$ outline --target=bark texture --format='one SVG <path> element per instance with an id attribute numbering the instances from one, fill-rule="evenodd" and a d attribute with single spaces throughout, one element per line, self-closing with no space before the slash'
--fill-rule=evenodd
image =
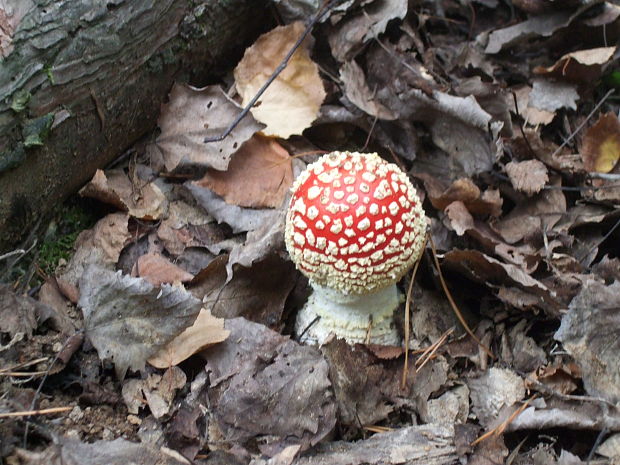
<path id="1" fill-rule="evenodd" d="M 160 107 L 175 79 L 188 80 L 199 85 L 215 74 L 224 57 L 228 57 L 230 67 L 248 43 L 263 29 L 268 13 L 267 0 L 0 0 L 0 252 L 10 249 L 25 236 L 40 217 L 91 178 L 96 169 L 108 163 L 155 127 Z"/>

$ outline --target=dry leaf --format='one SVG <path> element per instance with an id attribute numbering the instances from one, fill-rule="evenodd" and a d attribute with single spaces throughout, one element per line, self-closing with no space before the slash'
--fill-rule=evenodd
<path id="1" fill-rule="evenodd" d="M 474 228 L 474 220 L 464 203 L 461 201 L 454 201 L 445 208 L 445 212 L 449 218 L 452 229 L 461 237 L 467 230 Z"/>
<path id="2" fill-rule="evenodd" d="M 90 197 L 115 206 L 127 212 L 133 217 L 146 220 L 157 220 L 166 212 L 167 201 L 161 190 L 154 183 L 141 181 L 138 177 L 132 182 L 123 170 L 110 170 L 105 173 L 101 170 L 97 170 L 92 180 L 79 191 L 80 195 L 84 197 Z"/>
<path id="3" fill-rule="evenodd" d="M 307 39 L 292 56 L 287 66 L 271 84 L 250 112 L 259 121 L 267 125 L 263 132 L 268 135 L 284 138 L 297 134 L 301 134 L 316 118 L 321 105 L 326 95 L 318 71 L 317 65 L 309 58 L 309 42 Z M 242 97 L 245 107 L 267 80 L 304 31 L 305 26 L 301 21 L 289 25 L 278 27 L 258 38 L 256 42 L 246 50 L 244 56 L 234 71 L 237 90 Z"/>
<path id="4" fill-rule="evenodd" d="M 541 191 L 549 179 L 546 167 L 543 163 L 537 160 L 530 160 L 521 162 L 509 162 L 506 166 L 506 171 L 514 188 L 525 193 L 530 196 Z"/>
<path id="5" fill-rule="evenodd" d="M 200 353 L 207 361 L 207 369 L 210 373 L 211 387 L 209 392 L 210 412 L 222 435 L 223 440 L 241 444 L 260 438 L 261 448 L 274 447 L 296 444 L 300 444 L 304 450 L 317 443 L 331 432 L 336 422 L 336 406 L 328 373 L 328 365 L 317 348 L 302 345 L 260 324 L 250 322 L 241 317 L 225 321 L 225 328 L 231 331 L 230 337 L 225 341 Z"/>
<path id="6" fill-rule="evenodd" d="M 533 79 L 532 91 L 529 95 L 529 101 L 528 106 L 533 107 L 539 110 L 553 113 L 562 108 L 568 108 L 573 110 L 577 109 L 576 101 L 580 99 L 574 84 L 562 82 L 556 82 L 545 79 Z"/>
<path id="7" fill-rule="evenodd" d="M 328 38 L 333 57 L 342 62 L 352 60 L 368 41 L 379 37 L 385 30 L 390 21 L 396 19 L 402 19 L 407 15 L 408 4 L 407 0 L 385 0 L 381 1 L 369 2 L 356 14 L 348 14 L 329 34 Z"/>
<path id="8" fill-rule="evenodd" d="M 158 253 L 150 252 L 139 257 L 132 272 L 132 276 L 138 276 L 145 279 L 154 286 L 158 287 L 162 284 L 167 283 L 171 284 L 177 281 L 182 282 L 188 282 L 192 280 L 194 276 L 171 262 L 164 256 Z"/>
<path id="9" fill-rule="evenodd" d="M 616 404 L 620 399 L 620 363 L 617 355 L 620 348 L 620 281 L 615 281 L 608 286 L 593 279 L 588 279 L 580 292 L 570 303 L 568 313 L 563 315 L 560 327 L 553 337 L 562 343 L 564 347 L 573 357 L 582 371 L 584 387 L 589 394 L 593 396 L 601 397 Z"/>
<path id="10" fill-rule="evenodd" d="M 525 397 L 525 387 L 523 379 L 509 369 L 492 367 L 478 378 L 472 378 L 467 381 L 472 402 L 472 410 L 483 425 L 489 425 L 498 415 L 502 407 L 512 405 Z"/>
<path id="11" fill-rule="evenodd" d="M 187 328 L 153 356 L 148 359 L 148 363 L 157 368 L 163 369 L 177 365 L 191 356 L 205 349 L 223 341 L 229 336 L 231 331 L 224 329 L 224 319 L 214 317 L 206 307 L 203 307 L 200 312 L 193 325 Z"/>
<path id="12" fill-rule="evenodd" d="M 156 142 L 164 161 L 165 168 L 170 171 L 178 167 L 203 170 L 209 168 L 226 171 L 230 158 L 245 141 L 262 128 L 251 116 L 247 116 L 234 128 L 229 136 L 218 142 L 203 143 L 205 138 L 220 136 L 241 111 L 241 108 L 227 96 L 219 86 L 210 86 L 201 89 L 175 83 L 169 95 L 169 103 L 162 106 L 162 110 L 158 123 L 161 133 Z"/>
<path id="13" fill-rule="evenodd" d="M 517 24 L 504 28 L 495 30 L 489 34 L 488 41 L 485 51 L 488 54 L 494 54 L 499 52 L 504 48 L 536 36 L 550 36 L 557 30 L 570 24 L 574 16 L 568 11 L 559 11 L 537 16 Z"/>
<path id="14" fill-rule="evenodd" d="M 607 173 L 611 171 L 616 165 L 620 157 L 620 122 L 617 117 L 613 112 L 609 112 L 600 116 L 596 123 L 587 130 L 585 134 L 580 152 L 584 162 L 584 168 L 588 171 L 593 171 Z"/>
<path id="15" fill-rule="evenodd" d="M 350 61 L 343 64 L 340 69 L 340 77 L 343 83 L 346 97 L 356 106 L 371 116 L 384 120 L 392 120 L 396 119 L 396 115 L 389 109 L 376 100 L 374 94 L 369 88 L 364 76 L 364 73 L 360 66 L 354 61 Z"/>
<path id="16" fill-rule="evenodd" d="M 124 213 L 113 213 L 99 220 L 92 229 L 83 231 L 77 238 L 74 246 L 75 252 L 69 262 L 65 271 L 56 278 L 62 292 L 71 302 L 76 303 L 79 298 L 78 283 L 86 268 L 91 264 L 110 269 L 114 268 L 126 243 L 131 236 L 128 230 L 128 215 Z"/>
<path id="17" fill-rule="evenodd" d="M 610 60 L 616 51 L 616 47 L 603 47 L 578 51 L 566 54 L 559 59 L 552 67 L 543 67 L 539 66 L 533 69 L 535 74 L 550 75 L 557 78 L 562 78 L 571 81 L 582 82 L 586 83 L 594 81 L 600 77 L 602 66 Z"/>
<path id="18" fill-rule="evenodd" d="M 271 209 L 259 209 L 245 208 L 228 204 L 219 196 L 209 189 L 188 182 L 184 185 L 198 203 L 202 207 L 220 223 L 225 223 L 232 227 L 234 233 L 250 231 L 264 227 L 278 222 L 283 213 L 279 210 Z"/>
<path id="19" fill-rule="evenodd" d="M 232 159 L 227 170 L 223 172 L 209 170 L 201 180 L 194 182 L 199 186 L 209 188 L 223 198 L 227 203 L 243 207 L 260 208 L 276 208 L 281 206 L 293 180 L 293 173 L 290 157 L 287 151 L 273 139 L 258 135 L 254 135 L 251 139 L 244 143 Z"/>
<path id="20" fill-rule="evenodd" d="M 516 106 L 513 106 L 512 110 L 523 118 L 526 125 L 536 126 L 541 125 L 546 125 L 552 122 L 555 116 L 555 112 L 543 110 L 536 108 L 530 104 L 530 96 L 532 92 L 532 88 L 528 86 L 524 86 L 515 89 L 514 93 L 516 97 Z"/>
<path id="21" fill-rule="evenodd" d="M 82 308 L 86 335 L 97 350 L 101 359 L 112 359 L 119 379 L 123 379 L 128 368 L 135 370 L 143 370 L 146 361 L 186 328 L 192 324 L 201 309 L 201 302 L 183 289 L 168 285 L 157 288 L 153 286 L 144 279 L 134 278 L 90 265 L 80 280 L 81 297 L 78 304 Z"/>

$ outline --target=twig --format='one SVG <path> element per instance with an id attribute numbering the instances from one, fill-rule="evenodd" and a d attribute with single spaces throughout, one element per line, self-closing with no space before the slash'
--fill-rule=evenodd
<path id="1" fill-rule="evenodd" d="M 65 412 L 73 409 L 73 407 L 66 406 L 68 407 L 58 407 L 36 410 L 13 412 L 0 413 L 0 418 L 21 417 L 26 416 L 26 417 L 38 415 L 43 415 L 57 413 Z"/>
<path id="2" fill-rule="evenodd" d="M 249 112 L 271 84 L 287 66 L 291 58 L 312 30 L 315 25 L 329 11 L 332 3 L 337 0 L 330 0 L 325 3 L 308 23 L 304 31 L 272 74 L 241 112 L 225 130 L 223 133 L 215 137 L 208 137 L 204 139 L 203 143 L 219 142 L 226 138 L 238 125 L 241 121 Z"/>
<path id="3" fill-rule="evenodd" d="M 604 241 L 608 239 L 611 234 L 620 226 L 620 220 L 618 220 L 610 230 L 598 241 L 588 250 L 580 261 L 580 263 L 584 261 L 594 249 L 600 246 Z"/>
<path id="4" fill-rule="evenodd" d="M 503 422 L 494 429 L 489 431 L 481 436 L 471 443 L 471 446 L 474 446 L 492 436 L 497 436 L 503 433 L 509 424 L 517 418 L 528 406 L 532 401 L 538 397 L 538 394 L 536 394 L 529 398 L 514 412 Z"/>
<path id="5" fill-rule="evenodd" d="M 405 306 L 405 321 L 404 325 L 405 353 L 405 357 L 403 369 L 403 373 L 401 383 L 401 389 L 405 389 L 408 371 L 409 342 L 410 338 L 410 309 L 412 298 L 412 293 L 413 285 L 421 259 L 421 255 L 416 262 L 413 269 L 408 288 Z M 426 249 L 426 246 L 430 232 L 427 232 L 422 250 Z"/>
<path id="6" fill-rule="evenodd" d="M 17 249 L 2 255 L 0 255 L 0 261 L 5 259 L 9 258 L 14 255 L 24 255 L 26 252 L 26 250 L 22 249 Z"/>
<path id="7" fill-rule="evenodd" d="M 66 348 L 70 345 L 75 343 L 75 339 L 81 335 L 83 336 L 83 330 L 80 330 L 71 336 L 67 338 L 60 350 L 55 356 L 50 363 L 35 392 L 30 407 L 31 411 L 36 411 L 34 408 L 43 387 L 50 373 L 52 368 L 59 359 L 62 360 L 60 355 L 65 354 Z M 29 430 L 29 425 L 28 416 L 26 416 L 26 424 L 24 430 L 23 442 L 23 446 L 25 449 L 27 445 L 27 441 Z"/>
<path id="8" fill-rule="evenodd" d="M 615 89 L 610 89 L 597 104 L 591 112 L 587 116 L 568 137 L 568 138 L 564 140 L 560 146 L 552 153 L 551 158 L 558 154 L 562 148 L 566 146 L 581 130 L 587 123 L 609 96 L 613 93 Z"/>
<path id="9" fill-rule="evenodd" d="M 426 351 L 422 355 L 416 362 L 416 373 L 420 371 L 433 357 L 433 356 L 437 351 L 445 342 L 454 330 L 454 328 L 450 328 L 434 343 L 429 346 Z"/>
<path id="10" fill-rule="evenodd" d="M 443 276 L 437 255 L 435 246 L 431 235 L 429 235 L 429 239 L 432 251 L 434 261 L 443 290 L 455 314 L 467 333 L 492 359 L 496 359 L 496 358 L 489 348 L 486 347 L 478 338 L 469 327 L 453 298 L 448 288 Z"/>

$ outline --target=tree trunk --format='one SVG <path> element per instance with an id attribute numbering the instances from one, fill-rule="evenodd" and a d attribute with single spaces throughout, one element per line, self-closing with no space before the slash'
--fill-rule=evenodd
<path id="1" fill-rule="evenodd" d="M 224 57 L 228 57 L 227 66 L 232 66 L 246 45 L 260 32 L 268 15 L 267 0 L 0 0 L 0 252 L 8 250 L 27 234 L 39 218 L 90 179 L 96 169 L 111 161 L 155 127 L 160 107 L 175 79 L 188 80 L 200 86 L 218 73 L 214 66 Z"/>

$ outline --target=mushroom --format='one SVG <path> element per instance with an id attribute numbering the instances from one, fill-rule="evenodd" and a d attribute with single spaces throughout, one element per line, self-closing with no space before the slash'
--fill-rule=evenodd
<path id="1" fill-rule="evenodd" d="M 396 283 L 419 257 L 422 251 L 426 227 L 426 219 L 415 190 L 406 175 L 395 165 L 387 162 L 374 153 L 331 152 L 310 165 L 295 181 L 286 220 L 285 243 L 292 260 L 300 271 L 309 278 L 313 292 L 297 317 L 295 330 L 302 342 L 323 344 L 331 332 L 350 343 L 370 343 L 388 345 L 400 345 L 400 338 L 393 324 L 393 314 L 400 301 Z"/>

